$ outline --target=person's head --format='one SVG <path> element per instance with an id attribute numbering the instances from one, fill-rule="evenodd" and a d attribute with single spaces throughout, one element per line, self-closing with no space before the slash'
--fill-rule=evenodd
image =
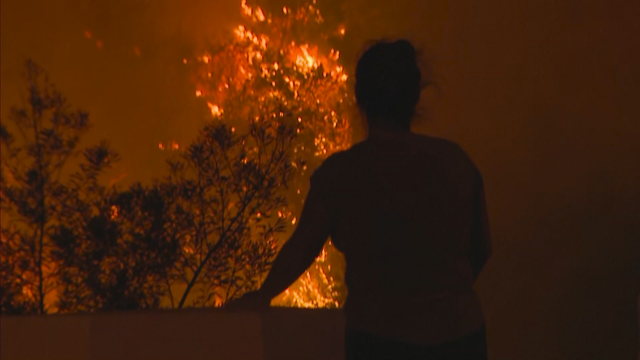
<path id="1" fill-rule="evenodd" d="M 409 130 L 421 92 L 421 73 L 417 63 L 417 53 L 412 44 L 406 40 L 390 41 L 378 41 L 363 53 L 357 63 L 355 78 L 355 93 L 358 106 L 366 116 L 368 127 L 374 126 L 391 130 Z"/>

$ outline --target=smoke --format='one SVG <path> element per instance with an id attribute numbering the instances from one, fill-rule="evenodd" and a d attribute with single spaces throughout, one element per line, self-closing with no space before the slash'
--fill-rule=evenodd
<path id="1" fill-rule="evenodd" d="M 486 313 L 491 357 L 500 358 L 633 358 L 637 355 L 637 297 L 640 290 L 640 122 L 640 40 L 639 3 L 506 1 L 328 1 L 318 0 L 323 13 L 344 17 L 347 30 L 342 51 L 347 69 L 352 69 L 359 50 L 367 38 L 406 36 L 423 49 L 441 90 L 438 96 L 425 96 L 421 107 L 428 109 L 429 121 L 419 121 L 415 130 L 460 142 L 474 159 L 484 175 L 494 238 L 494 254 L 480 280 L 479 289 Z M 20 102 L 20 76 L 22 62 L 29 56 L 42 65 L 72 103 L 89 111 L 96 126 L 87 140 L 109 139 L 124 157 L 116 172 L 127 175 L 122 181 L 147 181 L 164 173 L 164 153 L 157 150 L 158 142 L 172 140 L 187 144 L 205 119 L 181 59 L 193 55 L 205 42 L 236 23 L 240 19 L 239 1 L 171 0 L 30 1 L 2 0 L 1 115 L 5 117 L 10 105 Z M 292 0 L 282 4 L 293 7 L 300 2 Z M 282 6 L 274 1 L 262 6 Z"/>

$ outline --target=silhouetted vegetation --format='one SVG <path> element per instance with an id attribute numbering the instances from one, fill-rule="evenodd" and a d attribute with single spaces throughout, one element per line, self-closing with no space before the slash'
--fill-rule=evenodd
<path id="1" fill-rule="evenodd" d="M 43 70 L 31 61 L 27 61 L 24 74 L 26 86 L 26 98 L 23 105 L 11 108 L 7 122 L 1 125 L 1 159 L 0 202 L 2 211 L 1 246 L 1 277 L 0 293 L 3 313 L 46 313 L 45 298 L 58 288 L 58 264 L 51 258 L 55 245 L 52 238 L 62 224 L 70 221 L 69 216 L 82 216 L 89 198 L 98 196 L 101 189 L 97 184 L 97 177 L 117 159 L 117 154 L 105 143 L 84 149 L 84 161 L 80 166 L 79 177 L 64 177 L 65 165 L 80 154 L 78 146 L 81 137 L 90 127 L 88 114 L 79 110 L 71 110 L 66 98 L 51 84 Z M 82 192 L 86 198 L 75 196 Z"/>
<path id="2" fill-rule="evenodd" d="M 25 70 L 29 96 L 25 107 L 12 109 L 8 126 L 2 125 L 2 284 L 2 314 L 93 311 L 120 309 L 159 308 L 165 300 L 172 307 L 221 305 L 227 301 L 257 287 L 268 270 L 278 248 L 277 236 L 285 231 L 286 188 L 294 170 L 289 151 L 296 134 L 295 120 L 283 108 L 277 120 L 268 116 L 252 118 L 246 132 L 237 131 L 218 118 L 201 130 L 197 139 L 176 159 L 169 162 L 170 175 L 147 186 L 137 183 L 124 190 L 101 185 L 100 177 L 119 157 L 106 143 L 82 149 L 78 145 L 81 137 L 90 127 L 88 115 L 82 111 L 71 112 L 65 98 L 47 81 L 45 72 L 32 62 L 28 62 Z M 80 160 L 73 170 L 65 170 L 65 164 L 74 157 Z"/>
<path id="3" fill-rule="evenodd" d="M 251 119 L 268 116 L 273 121 L 290 115 L 296 123 L 296 136 L 291 145 L 291 157 L 295 165 L 287 195 L 290 204 L 282 211 L 291 224 L 295 224 L 301 212 L 311 173 L 332 153 L 347 149 L 351 144 L 349 113 L 354 109 L 347 91 L 348 76 L 340 61 L 340 52 L 334 47 L 341 43 L 346 30 L 338 17 L 331 16 L 324 18 L 316 2 L 306 1 L 293 8 L 276 7 L 269 11 L 258 6 L 241 3 L 242 23 L 226 36 L 216 40 L 196 57 L 185 62 L 191 70 L 197 94 L 209 108 L 214 119 L 219 118 L 229 124 L 236 124 L 239 131 Z M 300 279 L 293 284 L 289 290 L 273 301 L 276 305 L 309 307 L 338 307 L 346 299 L 346 289 L 340 275 L 345 265 L 329 240 L 317 260 Z"/>
<path id="4" fill-rule="evenodd" d="M 334 19 L 326 22 L 313 4 L 266 15 L 261 8 L 243 4 L 244 25 L 211 47 L 195 61 L 191 61 L 197 93 L 211 110 L 211 120 L 199 133 L 195 141 L 168 163 L 168 175 L 149 184 L 134 184 L 124 189 L 105 185 L 103 177 L 119 155 L 104 142 L 92 147 L 80 147 L 80 138 L 91 128 L 87 112 L 71 111 L 66 99 L 49 83 L 43 70 L 30 61 L 26 67 L 27 100 L 22 107 L 13 108 L 2 126 L 2 162 L 0 198 L 2 203 L 1 297 L 2 313 L 32 313 L 93 311 L 167 307 L 218 306 L 259 286 L 291 225 L 295 225 L 304 197 L 309 175 L 328 155 L 351 145 L 347 114 L 350 102 L 346 89 L 347 76 L 339 62 L 339 52 L 329 46 L 343 37 L 345 28 Z M 347 294 L 335 266 L 332 271 L 329 260 L 338 253 L 329 242 L 315 264 L 277 303 L 281 305 L 311 307 L 338 307 Z M 317 34 L 332 33 L 330 41 Z"/>
<path id="5" fill-rule="evenodd" d="M 170 212 L 181 230 L 180 259 L 171 280 L 187 287 L 179 297 L 177 307 L 184 307 L 189 295 L 194 295 L 191 304 L 195 306 L 219 305 L 247 291 L 257 289 L 277 252 L 277 236 L 285 231 L 285 221 L 283 211 L 287 204 L 285 190 L 293 172 L 289 151 L 291 143 L 295 137 L 295 128 L 293 120 L 284 116 L 274 120 L 265 116 L 250 120 L 248 132 L 240 134 L 220 121 L 215 121 L 203 129 L 198 137 L 177 161 L 170 162 L 171 174 L 166 183 L 176 189 L 176 201 Z"/>

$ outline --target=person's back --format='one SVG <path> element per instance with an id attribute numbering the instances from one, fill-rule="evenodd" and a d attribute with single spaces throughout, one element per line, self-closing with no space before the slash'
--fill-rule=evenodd
<path id="1" fill-rule="evenodd" d="M 345 255 L 347 265 L 346 276 L 348 296 L 345 308 L 349 328 L 403 341 L 431 345 L 457 339 L 482 327 L 484 322 L 479 302 L 472 288 L 476 276 L 472 259 L 479 256 L 478 247 L 472 248 L 472 231 L 477 231 L 478 208 L 477 197 L 481 184 L 479 173 L 461 148 L 451 142 L 405 132 L 380 132 L 373 134 L 365 141 L 328 159 L 314 175 L 311 185 L 321 188 L 333 215 L 332 241 Z M 490 249 L 484 244 L 485 253 Z M 476 236 L 477 241 L 484 240 Z"/>
<path id="2" fill-rule="evenodd" d="M 369 133 L 367 140 L 327 159 L 312 177 L 311 190 L 324 198 L 324 205 L 331 216 L 331 236 L 335 245 L 345 254 L 348 295 L 345 306 L 347 321 L 347 358 L 385 358 L 401 351 L 405 356 L 448 358 L 486 358 L 486 343 L 483 314 L 472 285 L 491 252 L 482 180 L 479 172 L 464 151 L 452 142 L 414 134 L 409 130 L 424 82 L 417 64 L 415 48 L 406 40 L 392 42 L 379 42 L 365 51 L 358 61 L 356 69 L 356 99 Z"/>
<path id="3" fill-rule="evenodd" d="M 265 304 L 282 291 L 307 269 L 329 236 L 346 257 L 346 281 L 348 292 L 345 307 L 347 326 L 345 349 L 347 359 L 487 359 L 484 321 L 479 301 L 472 286 L 491 252 L 482 179 L 475 166 L 460 147 L 450 142 L 411 133 L 410 126 L 420 95 L 422 82 L 414 48 L 407 40 L 379 42 L 368 49 L 359 59 L 356 70 L 356 99 L 368 131 L 368 139 L 343 152 L 332 155 L 314 172 L 303 210 L 295 232 L 281 250 L 260 290 L 243 298 L 245 303 Z"/>

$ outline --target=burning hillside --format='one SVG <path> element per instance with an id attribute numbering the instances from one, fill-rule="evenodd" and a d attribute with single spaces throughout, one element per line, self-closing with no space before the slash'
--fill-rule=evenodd
<path id="1" fill-rule="evenodd" d="M 287 115 L 296 117 L 298 137 L 292 148 L 295 155 L 294 167 L 298 167 L 288 196 L 290 206 L 278 215 L 288 218 L 293 226 L 302 204 L 309 174 L 330 154 L 347 148 L 351 143 L 349 123 L 347 116 L 350 104 L 346 84 L 349 77 L 339 62 L 341 52 L 328 46 L 326 39 L 332 37 L 339 40 L 346 32 L 343 24 L 328 30 L 320 11 L 312 3 L 294 10 L 284 6 L 278 14 L 267 14 L 262 8 L 250 6 L 243 0 L 240 6 L 245 22 L 234 29 L 232 38 L 221 44 L 216 44 L 192 60 L 184 59 L 185 64 L 192 65 L 195 96 L 204 100 L 214 118 L 221 118 L 240 128 L 244 128 L 249 124 L 241 119 L 252 119 L 267 114 L 274 119 Z M 344 290 L 339 290 L 342 284 L 336 284 L 336 265 L 332 270 L 331 263 L 336 261 L 337 252 L 329 243 L 310 270 L 275 303 L 282 305 L 308 307 L 339 307 L 345 296 Z M 322 31 L 330 33 L 317 36 Z"/>

